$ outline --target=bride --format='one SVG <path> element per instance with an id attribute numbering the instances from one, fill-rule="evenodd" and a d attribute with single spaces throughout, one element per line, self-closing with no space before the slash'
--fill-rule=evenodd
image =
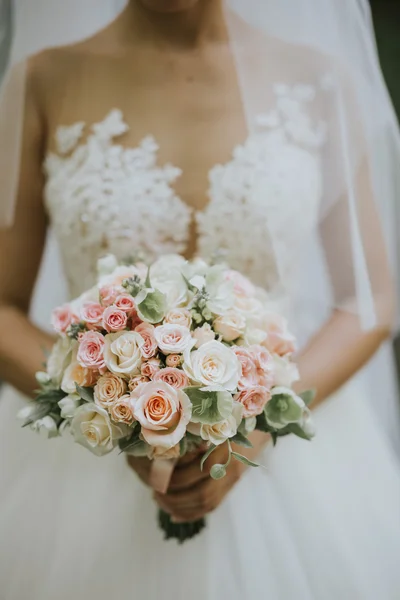
<path id="1" fill-rule="evenodd" d="M 393 317 L 393 286 L 386 261 L 391 202 L 395 188 L 392 165 L 398 157 L 398 133 L 376 61 L 365 2 L 336 2 L 247 0 L 130 0 L 119 13 L 110 1 L 58 3 L 35 0 L 17 12 L 16 56 L 51 45 L 11 68 L 0 104 L 2 229 L 0 236 L 0 378 L 9 383 L 0 400 L 0 587 L 3 600 L 107 600 L 111 597 L 185 599 L 358 600 L 397 599 L 400 591 L 400 474 L 392 446 L 372 404 L 378 405 L 391 384 L 376 377 L 375 385 L 360 370 L 390 334 Z M 299 336 L 300 389 L 315 388 L 316 439 L 311 443 L 285 438 L 274 449 L 266 434 L 255 433 L 249 458 L 257 457 L 266 468 L 250 471 L 233 463 L 225 480 L 214 481 L 200 472 L 198 456 L 178 465 L 165 496 L 151 490 L 149 461 L 111 455 L 99 460 L 62 437 L 49 441 L 19 428 L 15 415 L 35 387 L 35 377 L 54 338 L 27 318 L 30 300 L 43 251 L 48 220 L 57 236 L 70 295 L 75 296 L 94 282 L 97 257 L 110 252 L 121 258 L 140 250 L 155 257 L 171 253 L 209 257 L 222 250 L 226 261 L 265 288 Z M 208 516 L 208 529 L 182 547 L 163 540 L 154 520 L 158 504 L 179 522 Z M 47 281 L 45 293 L 51 297 L 58 280 Z"/>

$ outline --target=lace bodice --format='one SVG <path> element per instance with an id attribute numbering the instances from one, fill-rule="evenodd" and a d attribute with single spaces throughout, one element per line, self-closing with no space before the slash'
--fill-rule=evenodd
<path id="1" fill-rule="evenodd" d="M 97 257 L 110 251 L 122 259 L 140 249 L 154 256 L 172 252 L 183 253 L 188 242 L 192 217 L 197 223 L 197 253 L 206 258 L 223 249 L 231 266 L 245 273 L 258 284 L 271 289 L 288 281 L 295 266 L 293 259 L 304 238 L 315 224 L 321 192 L 320 148 L 324 141 L 324 123 L 310 118 L 308 107 L 316 92 L 312 86 L 298 85 L 290 87 L 282 84 L 274 87 L 276 104 L 270 112 L 260 115 L 252 132 L 245 141 L 234 149 L 228 163 L 213 166 L 209 174 L 208 206 L 201 212 L 194 212 L 174 191 L 174 183 L 181 173 L 180 168 L 168 164 L 160 167 L 157 161 L 158 144 L 152 136 L 144 138 L 138 147 L 126 148 L 118 144 L 118 137 L 129 129 L 120 110 L 112 109 L 102 122 L 89 126 L 82 121 L 56 130 L 56 151 L 48 154 L 45 163 L 47 177 L 45 200 L 60 245 L 71 293 L 75 296 L 94 281 Z"/>

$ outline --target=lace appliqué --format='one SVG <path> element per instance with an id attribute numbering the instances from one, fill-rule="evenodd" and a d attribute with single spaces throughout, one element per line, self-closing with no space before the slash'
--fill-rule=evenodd
<path id="1" fill-rule="evenodd" d="M 244 144 L 236 147 L 230 162 L 215 166 L 210 173 L 209 205 L 204 212 L 196 215 L 199 236 L 198 241 L 199 255 L 210 256 L 222 248 L 226 250 L 226 258 L 231 265 L 249 276 L 258 284 L 279 294 L 289 291 L 296 263 L 295 257 L 304 239 L 315 227 L 322 190 L 322 178 L 319 151 L 325 140 L 325 123 L 314 122 L 309 115 L 307 104 L 313 101 L 316 92 L 314 86 L 298 85 L 291 87 L 279 83 L 275 88 L 276 106 L 269 112 L 258 117 L 255 132 L 248 137 Z"/>
<path id="2" fill-rule="evenodd" d="M 97 259 L 106 252 L 111 252 L 122 258 L 140 249 L 153 256 L 170 252 L 183 252 L 187 244 L 192 211 L 176 195 L 171 186 L 182 171 L 170 165 L 157 166 L 158 145 L 152 137 L 145 137 L 137 148 L 123 148 L 112 140 L 129 130 L 119 110 L 112 110 L 103 121 L 92 126 L 91 133 L 84 144 L 77 145 L 84 128 L 84 123 L 78 123 L 70 127 L 59 127 L 56 133 L 57 154 L 49 154 L 44 164 L 48 179 L 45 191 L 46 202 L 59 240 L 73 294 L 86 287 L 94 279 Z M 59 156 L 70 152 L 69 156 Z"/>

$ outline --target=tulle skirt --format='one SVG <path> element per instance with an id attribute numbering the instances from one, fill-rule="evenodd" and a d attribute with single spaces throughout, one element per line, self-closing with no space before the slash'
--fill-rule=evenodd
<path id="1" fill-rule="evenodd" d="M 398 600 L 400 596 L 400 474 L 397 460 L 366 398 L 368 391 L 361 380 L 354 380 L 314 413 L 319 434 L 311 443 L 296 439 L 280 439 L 276 448 L 268 447 L 261 458 L 264 468 L 249 470 L 218 509 L 208 519 L 207 529 L 197 538 L 179 547 L 175 542 L 164 542 L 156 523 L 156 508 L 149 490 L 141 484 L 118 453 L 99 459 L 73 443 L 69 436 L 48 441 L 20 427 L 14 416 L 24 400 L 11 389 L 4 390 L 0 403 L 0 593 L 2 600 L 108 600 L 112 598 L 162 600 L 259 600 Z"/>

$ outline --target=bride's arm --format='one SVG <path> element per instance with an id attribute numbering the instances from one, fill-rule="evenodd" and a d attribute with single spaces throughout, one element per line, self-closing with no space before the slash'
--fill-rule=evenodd
<path id="1" fill-rule="evenodd" d="M 12 228 L 0 232 L 0 379 L 9 382 L 25 394 L 31 394 L 35 386 L 34 372 L 41 369 L 44 358 L 44 349 L 52 347 L 51 337 L 36 327 L 29 321 L 28 314 L 31 296 L 43 252 L 46 230 L 46 219 L 42 202 L 43 181 L 42 166 L 44 129 L 38 105 L 38 97 L 32 74 L 27 77 L 26 99 L 20 169 L 20 178 L 15 217 Z M 1 177 L 8 176 L 2 172 Z"/>

